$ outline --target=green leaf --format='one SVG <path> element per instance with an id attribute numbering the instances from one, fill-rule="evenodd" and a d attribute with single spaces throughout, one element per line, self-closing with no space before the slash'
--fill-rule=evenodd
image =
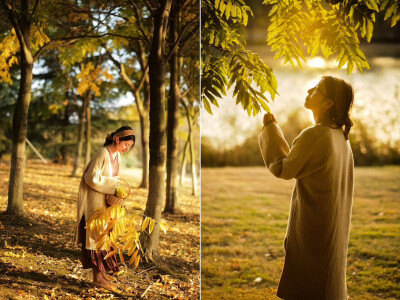
<path id="1" fill-rule="evenodd" d="M 352 73 L 354 66 L 354 61 L 350 59 L 349 60 L 347 66 L 347 75 L 350 75 Z"/>
<path id="2" fill-rule="evenodd" d="M 348 59 L 347 55 L 343 55 L 339 62 L 338 68 L 340 68 L 338 69 L 342 68 L 347 61 Z"/>
<path id="3" fill-rule="evenodd" d="M 369 0 L 369 4 L 371 5 L 372 9 L 378 12 L 379 12 L 379 8 L 375 0 Z"/>
<path id="4" fill-rule="evenodd" d="M 384 19 L 385 20 L 386 20 L 395 12 L 397 8 L 397 4 L 395 3 L 388 9 L 387 10 L 385 14 Z"/>
<path id="5" fill-rule="evenodd" d="M 321 44 L 321 50 L 326 59 L 328 59 L 331 53 L 329 48 L 325 45 L 327 44 Z"/>
<path id="6" fill-rule="evenodd" d="M 243 20 L 243 25 L 246 26 L 247 26 L 248 21 L 248 17 L 247 13 L 243 8 L 242 12 Z"/>
<path id="7" fill-rule="evenodd" d="M 367 22 L 367 41 L 370 42 L 372 37 L 373 31 L 373 22 L 368 19 Z"/>
<path id="8" fill-rule="evenodd" d="M 237 11 L 236 13 L 237 7 L 236 6 L 232 6 L 231 13 L 231 14 L 234 19 L 237 15 Z M 237 22 L 235 20 L 232 21 Z"/>
<path id="9" fill-rule="evenodd" d="M 205 110 L 206 109 L 209 114 L 213 115 L 209 101 L 205 98 L 207 97 L 202 97 L 202 101 L 204 105 Z"/>
<path id="10" fill-rule="evenodd" d="M 363 19 L 363 23 L 361 27 L 361 37 L 365 37 L 367 32 L 366 25 L 366 19 Z"/>
<path id="11" fill-rule="evenodd" d="M 313 57 L 318 54 L 319 48 L 319 44 L 317 40 L 313 43 L 311 54 L 311 57 Z"/>
<path id="12" fill-rule="evenodd" d="M 269 107 L 262 99 L 258 99 L 258 100 L 261 105 L 261 106 L 265 111 L 270 112 L 271 112 Z"/>
<path id="13" fill-rule="evenodd" d="M 278 9 L 278 5 L 274 5 L 268 15 L 268 16 L 272 16 L 277 10 Z"/>
<path id="14" fill-rule="evenodd" d="M 385 0 L 383 1 L 382 1 L 380 5 L 380 9 L 381 11 L 385 9 L 390 0 Z"/>
<path id="15" fill-rule="evenodd" d="M 340 60 L 344 54 L 344 47 L 341 47 L 341 48 L 338 55 L 337 56 L 337 60 Z"/>
<path id="16" fill-rule="evenodd" d="M 391 26 L 392 27 L 394 27 L 396 24 L 400 19 L 400 11 L 397 15 L 392 17 Z"/>
<path id="17" fill-rule="evenodd" d="M 210 36 L 209 43 L 212 44 L 213 44 L 214 40 L 214 31 L 211 31 Z"/>
<path id="18" fill-rule="evenodd" d="M 225 14 L 227 21 L 229 18 L 231 13 L 232 3 L 229 1 L 226 7 Z"/>

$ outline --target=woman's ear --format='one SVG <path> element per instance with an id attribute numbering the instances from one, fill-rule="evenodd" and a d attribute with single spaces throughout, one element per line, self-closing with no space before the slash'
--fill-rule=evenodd
<path id="1" fill-rule="evenodd" d="M 326 111 L 328 111 L 332 106 L 333 108 L 334 102 L 334 101 L 328 98 L 323 102 L 323 106 Z"/>
<path id="2" fill-rule="evenodd" d="M 119 142 L 119 137 L 116 137 L 115 141 L 117 145 L 118 143 L 119 145 L 120 140 Z"/>

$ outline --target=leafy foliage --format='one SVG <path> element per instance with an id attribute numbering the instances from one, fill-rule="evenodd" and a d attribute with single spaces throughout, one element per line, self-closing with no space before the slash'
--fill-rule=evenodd
<path id="1" fill-rule="evenodd" d="M 362 73 L 364 69 L 370 68 L 365 55 L 360 48 L 360 39 L 365 38 L 369 43 L 372 38 L 375 19 L 377 13 L 384 13 L 384 20 L 391 20 L 391 27 L 395 26 L 400 19 L 400 3 L 395 0 L 326 0 L 326 4 L 321 0 L 264 0 L 263 4 L 270 6 L 267 44 L 275 54 L 274 59 L 284 58 L 284 63 L 290 63 L 294 68 L 296 64 L 301 68 L 306 59 L 306 55 L 315 56 L 320 52 L 327 58 L 332 56 L 336 57 L 338 68 L 347 67 L 347 74 L 351 73 L 355 66 Z M 267 91 L 273 100 L 277 92 L 277 83 L 272 70 L 255 54 L 245 50 L 244 29 L 247 24 L 248 15 L 252 15 L 250 8 L 241 0 L 224 0 L 212 2 L 207 0 L 202 2 L 203 19 L 202 42 L 202 98 L 205 109 L 212 114 L 210 103 L 218 107 L 217 99 L 226 94 L 226 87 L 235 86 L 233 95 L 236 99 L 236 104 L 241 103 L 242 107 L 250 114 L 256 115 L 261 109 L 269 111 L 268 100 L 264 95 Z M 252 83 L 256 85 L 258 89 L 253 88 Z"/>
<path id="2" fill-rule="evenodd" d="M 134 264 L 134 268 L 137 268 L 141 258 L 144 254 L 139 238 L 141 232 L 145 232 L 147 230 L 149 234 L 151 234 L 157 222 L 165 234 L 166 232 L 165 225 L 149 217 L 144 216 L 138 213 L 128 216 L 126 214 L 126 208 L 124 208 L 122 204 L 115 204 L 105 209 L 100 209 L 90 217 L 86 224 L 86 228 L 97 233 L 98 237 L 96 246 L 97 250 L 104 248 L 109 252 L 105 258 L 118 253 L 121 263 L 124 263 L 123 251 L 127 251 L 128 256 L 130 256 L 129 265 Z M 137 227 L 136 219 L 141 216 L 145 217 L 144 218 L 139 230 Z M 113 250 L 110 251 L 112 246 Z"/>
<path id="3" fill-rule="evenodd" d="M 269 101 L 264 94 L 268 92 L 274 100 L 277 88 L 277 82 L 271 70 L 262 60 L 259 56 L 245 49 L 244 29 L 247 24 L 249 15 L 253 15 L 250 9 L 242 0 L 226 1 L 220 1 L 212 2 L 208 0 L 202 2 L 202 13 L 204 25 L 202 31 L 202 98 L 204 106 L 209 113 L 212 113 L 210 103 L 218 107 L 217 98 L 221 98 L 221 94 L 226 96 L 226 87 L 235 86 L 234 96 L 236 96 L 236 104 L 240 103 L 249 115 L 255 115 L 260 111 L 261 107 L 266 110 L 269 109 L 267 103 Z M 252 82 L 256 83 L 256 88 L 252 87 Z"/>
<path id="4" fill-rule="evenodd" d="M 8 83 L 11 85 L 13 84 L 10 74 L 10 69 L 14 64 L 18 64 L 18 57 L 20 46 L 14 29 L 12 29 L 4 38 L 0 43 L 0 81 Z M 49 41 L 48 36 L 41 30 L 36 26 L 32 26 L 31 30 L 31 34 L 32 50 L 36 51 L 42 46 Z"/>
<path id="5" fill-rule="evenodd" d="M 83 95 L 87 91 L 93 91 L 96 96 L 100 96 L 100 90 L 99 86 L 102 84 L 103 80 L 100 76 L 104 76 L 108 80 L 112 81 L 113 77 L 109 72 L 107 68 L 103 70 L 100 65 L 94 66 L 92 62 L 88 62 L 87 64 L 81 64 L 81 72 L 76 76 L 79 81 L 77 91 L 78 94 Z"/>

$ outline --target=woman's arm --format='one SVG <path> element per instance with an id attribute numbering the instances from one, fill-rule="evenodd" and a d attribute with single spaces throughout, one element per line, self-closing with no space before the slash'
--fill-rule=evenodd
<path id="1" fill-rule="evenodd" d="M 89 167 L 84 176 L 85 181 L 90 187 L 98 192 L 106 194 L 114 194 L 118 179 L 114 177 L 103 176 L 105 165 L 108 162 L 104 155 L 97 155 L 92 161 Z"/>
<path id="2" fill-rule="evenodd" d="M 269 122 L 264 127 L 259 136 L 259 142 L 260 148 L 265 164 L 272 174 L 279 178 L 286 179 L 290 179 L 294 178 L 298 179 L 308 175 L 316 171 L 322 167 L 325 160 L 321 157 L 327 154 L 327 149 L 324 149 L 324 144 L 327 146 L 326 139 L 326 130 L 320 126 L 316 127 L 312 127 L 305 130 L 294 140 L 292 148 L 290 150 L 281 130 L 277 124 L 273 122 Z M 317 149 L 321 149 L 318 153 Z"/>

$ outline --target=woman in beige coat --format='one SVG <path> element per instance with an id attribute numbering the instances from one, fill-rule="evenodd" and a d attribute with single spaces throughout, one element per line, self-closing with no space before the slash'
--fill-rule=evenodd
<path id="1" fill-rule="evenodd" d="M 77 245 L 81 244 L 81 261 L 84 269 L 92 268 L 93 272 L 93 282 L 98 285 L 108 288 L 114 288 L 111 277 L 107 273 L 117 272 L 119 270 L 117 260 L 115 255 L 103 260 L 107 253 L 105 249 L 96 250 L 96 240 L 98 236 L 87 228 L 85 229 L 86 221 L 90 218 L 97 208 L 107 208 L 106 197 L 107 194 L 114 194 L 118 181 L 118 177 L 120 162 L 120 153 L 124 153 L 133 147 L 135 142 L 135 136 L 131 127 L 124 126 L 107 136 L 104 146 L 95 154 L 84 170 L 81 180 L 79 188 L 77 208 L 77 223 L 75 233 L 75 241 Z"/>
<path id="2" fill-rule="evenodd" d="M 284 266 L 277 292 L 278 297 L 289 300 L 347 300 L 346 273 L 346 264 L 353 195 L 353 157 L 348 137 L 352 124 L 349 113 L 353 100 L 353 90 L 350 84 L 338 78 L 326 76 L 313 88 L 309 90 L 304 106 L 313 112 L 316 125 L 302 131 L 300 135 L 294 140 L 292 148 L 290 149 L 273 115 L 268 113 L 264 117 L 264 127 L 259 137 L 260 147 L 264 161 L 269 170 L 277 177 L 285 179 L 296 178 L 291 202 L 288 225 L 284 245 L 286 254 Z"/>

